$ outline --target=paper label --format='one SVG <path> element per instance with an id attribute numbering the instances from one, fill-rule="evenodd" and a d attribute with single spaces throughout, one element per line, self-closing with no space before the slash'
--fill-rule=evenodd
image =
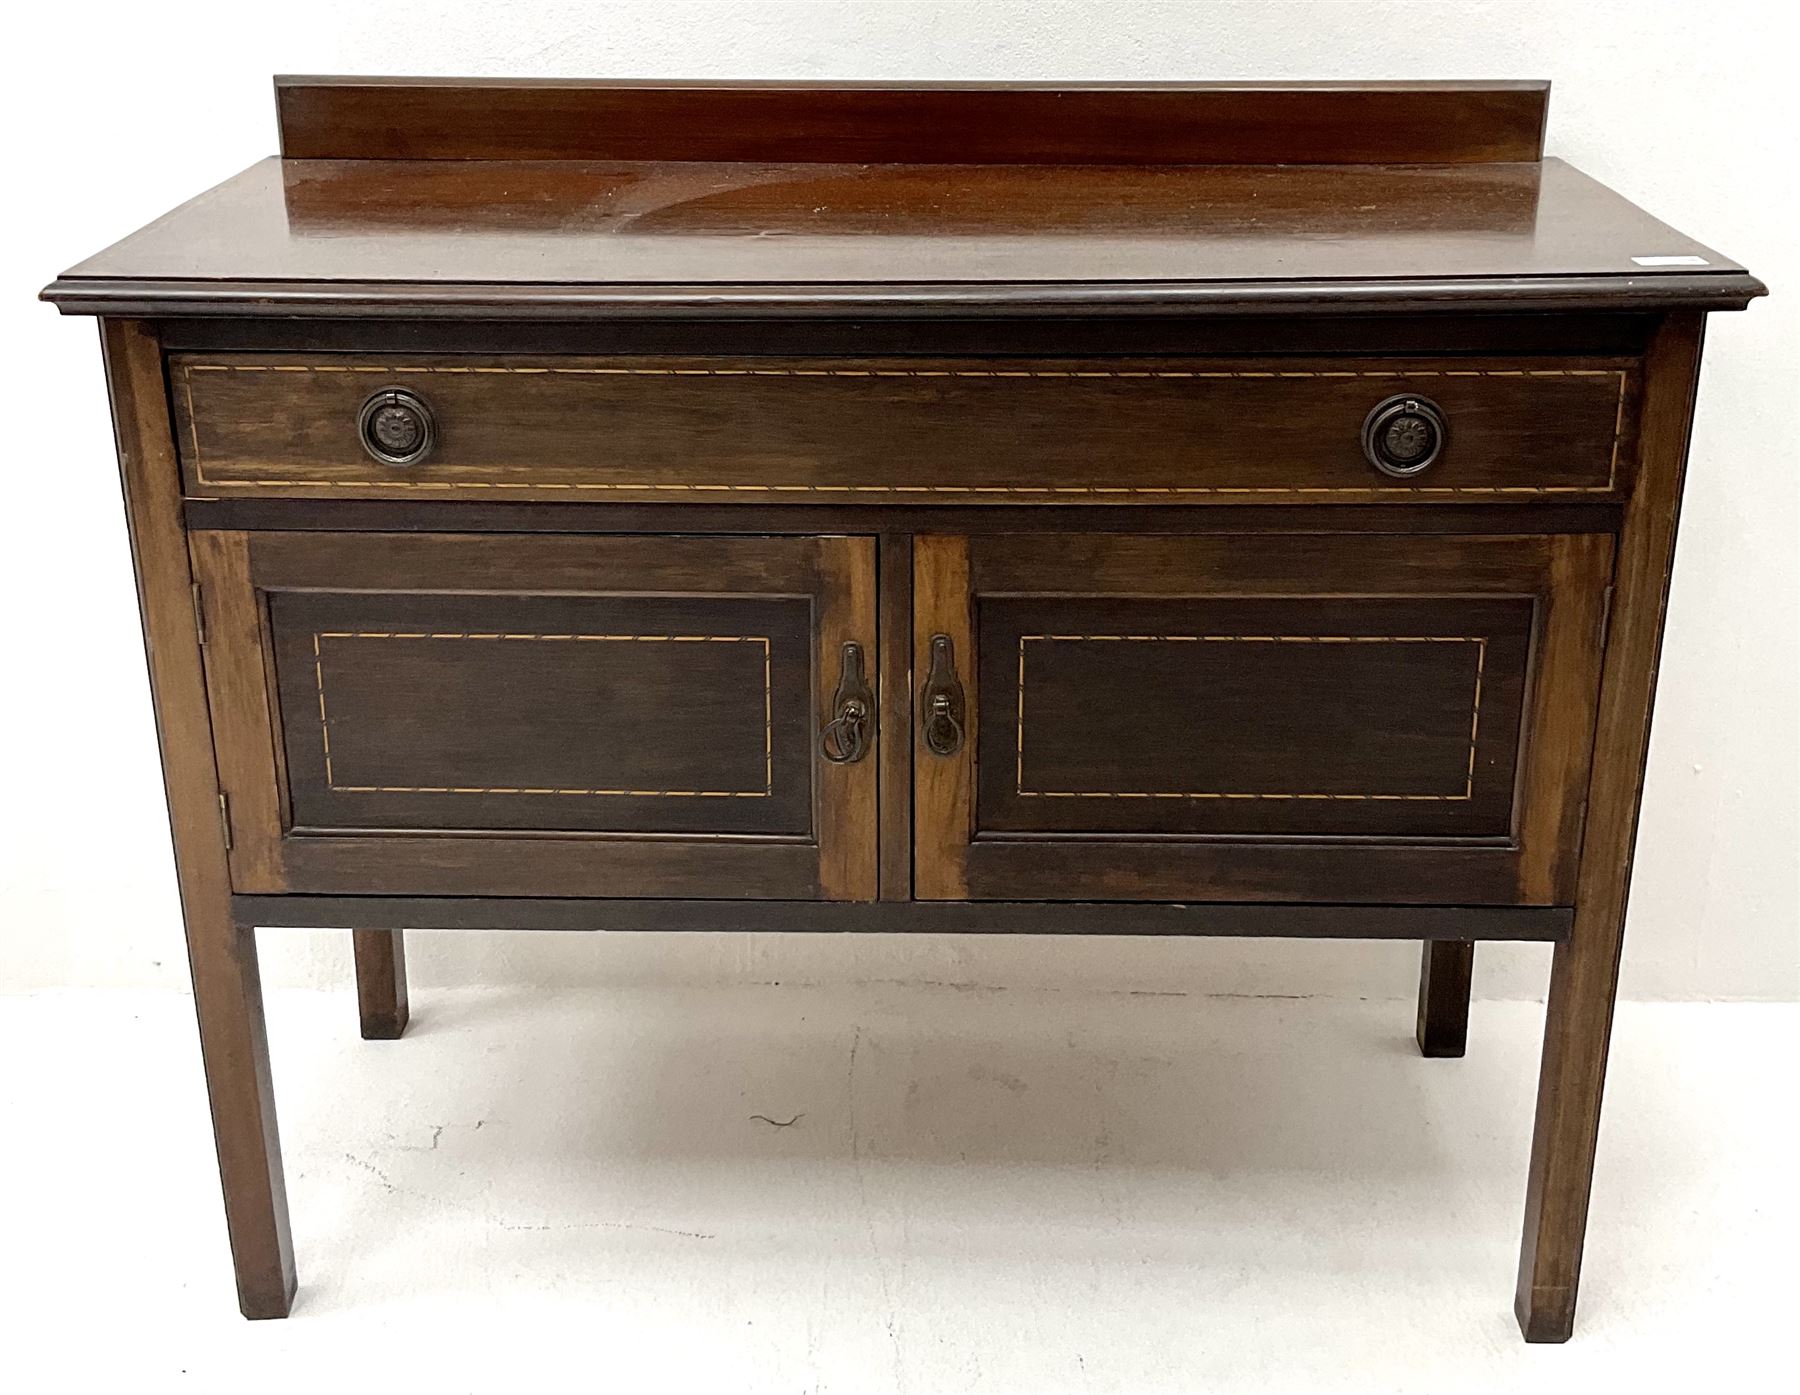
<path id="1" fill-rule="evenodd" d="M 1705 266 L 1709 264 L 1706 259 L 1697 255 L 1632 256 L 1631 260 L 1636 264 L 1645 267 L 1684 267 Z"/>

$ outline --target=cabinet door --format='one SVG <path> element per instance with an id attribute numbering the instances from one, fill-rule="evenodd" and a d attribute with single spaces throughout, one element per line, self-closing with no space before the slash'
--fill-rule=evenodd
<path id="1" fill-rule="evenodd" d="M 243 892 L 870 899 L 875 879 L 875 760 L 825 761 L 819 739 L 840 685 L 846 644 L 858 645 L 863 675 L 874 685 L 873 542 L 854 538 L 541 537 L 210 532 L 191 538 L 204 609 L 208 681 L 231 832 L 233 885 Z"/>
<path id="2" fill-rule="evenodd" d="M 1087 536 L 921 537 L 916 552 L 915 673 L 923 675 L 915 724 L 916 893 L 928 899 L 1281 900 L 1447 904 L 1559 904 L 1571 899 L 1597 683 L 1612 542 L 1602 535 L 1524 537 L 1284 536 L 1183 538 Z"/>

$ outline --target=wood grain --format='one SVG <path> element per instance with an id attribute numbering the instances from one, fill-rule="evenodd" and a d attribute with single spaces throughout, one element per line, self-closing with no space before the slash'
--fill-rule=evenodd
<path id="1" fill-rule="evenodd" d="M 1527 900 L 1572 904 L 1576 895 L 1599 684 L 1599 661 L 1606 639 L 1614 549 L 1613 538 L 1598 534 L 1555 534 L 1547 538 L 1549 575 L 1543 591 L 1530 699 L 1533 758 L 1522 767 L 1518 799 L 1521 890 Z"/>
<path id="2" fill-rule="evenodd" d="M 817 758 L 817 735 L 827 718 L 839 678 L 842 645 L 851 641 L 862 646 L 867 682 L 878 682 L 879 667 L 876 601 L 877 582 L 875 541 L 870 538 L 820 538 L 815 544 L 819 580 L 814 668 L 815 702 L 808 752 L 814 755 L 817 794 L 816 837 L 820 851 L 818 877 L 820 898 L 835 901 L 872 901 L 878 896 L 879 758 L 871 752 L 855 762 L 835 763 Z M 878 749 L 881 738 L 879 698 L 870 743 Z"/>
<path id="3" fill-rule="evenodd" d="M 921 721 L 911 722 L 914 822 L 914 895 L 927 900 L 963 900 L 970 892 L 964 863 L 973 829 L 974 767 L 980 704 L 973 653 L 969 541 L 963 537 L 928 535 L 914 538 L 913 671 L 915 689 L 929 671 L 932 638 L 940 633 L 950 637 L 965 698 L 965 740 L 960 751 L 950 756 L 938 756 L 925 745 Z"/>
<path id="4" fill-rule="evenodd" d="M 732 83 L 550 79 L 285 77 L 275 79 L 281 150 L 289 159 L 803 161 L 1005 163 L 1473 163 L 1538 159 L 1550 84 L 1546 82 L 1075 84 Z"/>
<path id="5" fill-rule="evenodd" d="M 880 807 L 879 822 L 880 900 L 904 903 L 912 898 L 913 791 L 912 744 L 914 672 L 912 668 L 913 542 L 911 534 L 887 534 L 878 541 L 878 649 L 880 737 L 876 749 Z"/>
<path id="6" fill-rule="evenodd" d="M 240 531 L 190 532 L 188 544 L 206 636 L 204 651 L 209 703 L 213 710 L 213 743 L 222 792 L 228 801 L 234 834 L 229 854 L 233 890 L 246 893 L 282 892 L 288 889 L 279 841 L 269 833 L 287 824 L 289 800 L 281 746 L 270 738 L 277 729 L 271 657 L 263 646 L 263 610 L 250 581 L 249 534 Z"/>

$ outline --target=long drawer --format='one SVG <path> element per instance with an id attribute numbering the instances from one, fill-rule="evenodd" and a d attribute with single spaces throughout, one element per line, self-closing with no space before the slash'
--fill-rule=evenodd
<path id="1" fill-rule="evenodd" d="M 644 502 L 1277 503 L 1603 498 L 1620 491 L 1634 426 L 1636 374 L 1628 360 L 1505 359 L 1105 360 L 472 357 L 191 353 L 171 356 L 168 368 L 187 488 L 191 496 L 505 498 Z"/>

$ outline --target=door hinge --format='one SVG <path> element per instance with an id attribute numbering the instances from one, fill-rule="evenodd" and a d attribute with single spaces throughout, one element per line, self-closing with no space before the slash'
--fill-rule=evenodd
<path id="1" fill-rule="evenodd" d="M 1598 620 L 1596 640 L 1599 649 L 1603 654 L 1608 642 L 1615 587 L 1609 585 L 1605 588 Z"/>
<path id="2" fill-rule="evenodd" d="M 202 588 L 199 583 L 193 583 L 190 588 L 199 645 L 204 648 L 207 643 L 207 631 Z"/>
<path id="3" fill-rule="evenodd" d="M 232 824 L 228 799 L 227 795 L 222 792 L 218 796 L 218 801 L 221 825 L 225 849 L 229 852 L 233 847 Z"/>

